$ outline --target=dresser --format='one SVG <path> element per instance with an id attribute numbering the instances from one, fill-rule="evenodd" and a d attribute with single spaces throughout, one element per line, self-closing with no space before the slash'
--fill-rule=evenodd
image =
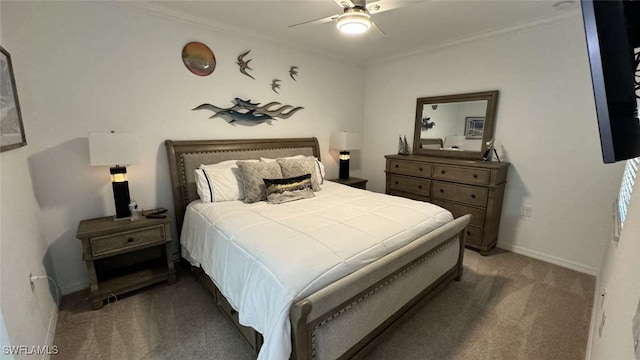
<path id="1" fill-rule="evenodd" d="M 466 230 L 465 245 L 470 248 L 477 250 L 483 255 L 487 255 L 488 250 L 496 245 L 499 227 L 502 204 L 509 164 L 505 162 L 487 162 L 446 158 L 419 156 L 386 155 L 386 193 L 392 195 L 430 202 L 449 210 L 455 218 L 467 214 L 471 214 L 472 218 Z"/>

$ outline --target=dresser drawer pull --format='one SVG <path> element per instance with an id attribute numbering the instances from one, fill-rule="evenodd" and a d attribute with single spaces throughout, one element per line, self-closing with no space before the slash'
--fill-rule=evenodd
<path id="1" fill-rule="evenodd" d="M 422 173 L 423 169 L 422 166 L 421 168 L 420 166 L 419 171 L 421 171 Z"/>
<path id="2" fill-rule="evenodd" d="M 478 174 L 473 174 L 473 178 L 477 178 L 476 179 L 478 178 Z"/>
<path id="3" fill-rule="evenodd" d="M 422 189 L 422 185 L 418 185 L 418 189 Z"/>
<path id="4" fill-rule="evenodd" d="M 445 170 L 441 170 L 441 174 L 445 174 Z"/>
<path id="5" fill-rule="evenodd" d="M 442 188 L 438 190 L 442 193 L 444 193 L 444 189 L 443 190 Z"/>
<path id="6" fill-rule="evenodd" d="M 129 243 L 130 243 L 134 241 L 134 238 L 130 237 L 127 239 L 128 244 Z"/>
<path id="7" fill-rule="evenodd" d="M 471 235 L 471 232 L 470 231 L 466 231 L 466 233 L 467 235 Z"/>
<path id="8" fill-rule="evenodd" d="M 395 168 L 398 168 L 400 166 L 397 164 L 396 163 Z"/>
<path id="9" fill-rule="evenodd" d="M 233 309 L 231 309 L 230 312 L 231 316 L 235 316 L 237 313 L 237 311 Z"/>
<path id="10" fill-rule="evenodd" d="M 471 198 L 476 199 L 476 195 L 475 194 L 471 194 Z"/>
<path id="11" fill-rule="evenodd" d="M 399 182 L 397 181 L 395 181 L 395 185 L 398 185 Z"/>

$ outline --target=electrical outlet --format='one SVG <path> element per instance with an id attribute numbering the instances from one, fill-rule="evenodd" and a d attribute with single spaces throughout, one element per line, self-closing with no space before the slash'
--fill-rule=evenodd
<path id="1" fill-rule="evenodd" d="M 522 209 L 522 216 L 525 217 L 532 217 L 533 208 L 530 206 L 523 206 Z"/>

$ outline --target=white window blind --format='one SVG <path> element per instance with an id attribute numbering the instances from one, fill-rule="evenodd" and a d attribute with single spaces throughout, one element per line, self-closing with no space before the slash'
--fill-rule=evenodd
<path id="1" fill-rule="evenodd" d="M 627 214 L 627 210 L 633 189 L 634 184 L 640 161 L 640 157 L 628 160 L 624 171 L 617 203 L 617 211 L 618 219 L 616 227 L 618 237 L 620 231 L 623 227 Z"/>

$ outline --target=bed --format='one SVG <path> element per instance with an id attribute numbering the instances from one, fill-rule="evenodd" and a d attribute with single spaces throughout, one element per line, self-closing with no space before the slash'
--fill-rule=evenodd
<path id="1" fill-rule="evenodd" d="M 370 192 L 327 182 L 314 198 L 276 205 L 263 202 L 247 205 L 239 201 L 205 204 L 198 200 L 194 172 L 201 164 L 213 164 L 228 160 L 243 160 L 301 155 L 321 157 L 316 138 L 286 139 L 166 141 L 176 218 L 181 238 L 182 257 L 188 261 L 194 274 L 212 294 L 216 302 L 248 341 L 260 359 L 302 359 L 359 358 L 375 345 L 376 340 L 451 281 L 461 277 L 464 243 L 464 230 L 471 216 L 467 215 L 454 220 L 446 210 L 432 205 Z M 362 242 L 335 241 L 334 237 L 317 235 L 321 232 L 337 234 L 352 231 Z M 286 258 L 276 248 L 285 236 L 275 236 L 278 228 L 297 241 L 278 246 L 289 247 Z M 307 225 L 305 229 L 290 224 L 302 218 Z M 386 221 L 389 225 L 373 231 L 368 229 Z M 334 256 L 339 263 L 334 266 L 324 260 Z M 258 308 L 256 299 L 262 299 L 268 306 Z M 303 247 L 295 245 L 307 239 L 314 239 Z M 288 278 L 299 273 L 308 279 Z M 256 263 L 243 263 L 246 258 L 253 258 Z M 246 219 L 260 219 L 255 225 Z M 312 253 L 320 263 L 312 263 Z M 341 210 L 353 215 L 342 217 Z M 208 237 L 215 233 L 218 237 L 213 240 Z M 267 275 L 253 275 L 262 270 Z M 264 286 L 271 281 L 277 286 Z M 272 290 L 278 286 L 285 290 Z M 424 213 L 422 219 L 416 213 Z"/>

